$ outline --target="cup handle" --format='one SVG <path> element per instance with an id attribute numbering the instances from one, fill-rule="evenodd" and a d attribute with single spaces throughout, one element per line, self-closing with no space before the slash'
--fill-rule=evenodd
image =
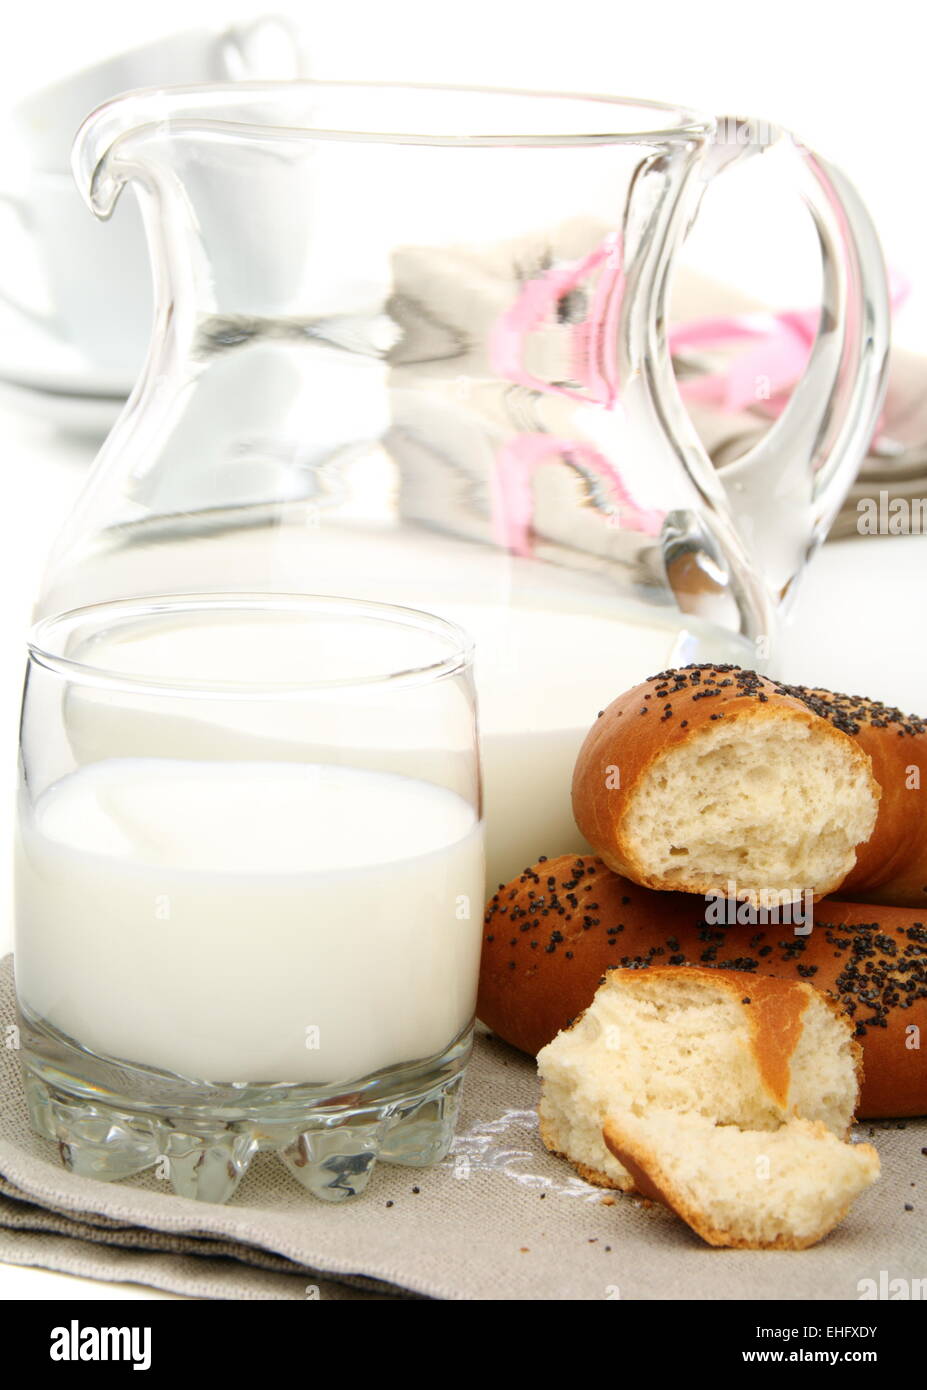
<path id="1" fill-rule="evenodd" d="M 715 176 L 751 157 L 780 149 L 794 169 L 799 193 L 812 217 L 820 242 L 822 262 L 822 308 L 818 330 L 803 374 L 780 416 L 754 446 L 717 472 L 752 565 L 764 579 L 774 607 L 779 608 L 791 594 L 806 560 L 825 536 L 852 483 L 874 433 L 885 392 L 890 332 L 889 295 L 884 260 L 875 227 L 855 189 L 842 173 L 786 131 L 763 122 L 721 116 L 702 168 L 703 191 Z M 663 408 L 664 424 L 677 452 L 699 454 L 700 473 L 707 457 L 679 396 L 665 339 L 663 302 L 656 304 L 654 330 L 660 363 L 651 385 Z"/>
<path id="2" fill-rule="evenodd" d="M 55 325 L 53 316 L 40 310 L 20 299 L 0 284 L 0 302 L 47 330 Z M 10 208 L 27 238 L 31 239 L 33 232 L 30 213 L 27 205 L 18 194 L 0 188 L 0 205 Z"/>
<path id="3" fill-rule="evenodd" d="M 294 80 L 308 75 L 308 66 L 300 29 L 285 15 L 271 14 L 258 17 L 252 21 L 231 25 L 219 38 L 220 54 L 229 79 L 236 81 L 259 80 Z"/>

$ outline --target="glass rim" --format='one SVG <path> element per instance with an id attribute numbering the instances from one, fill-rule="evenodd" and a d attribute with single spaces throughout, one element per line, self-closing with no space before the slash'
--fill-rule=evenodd
<path id="1" fill-rule="evenodd" d="M 456 147 L 566 147 L 648 142 L 710 135 L 716 126 L 715 117 L 683 104 L 597 92 L 474 85 L 341 79 L 303 79 L 295 80 L 263 80 L 139 88 L 106 101 L 87 116 L 74 142 L 73 157 L 74 169 L 85 174 L 98 165 L 102 151 L 89 152 L 101 135 L 105 149 L 117 137 L 139 127 L 195 124 L 199 120 L 214 133 L 226 127 L 234 131 L 276 132 L 285 137 L 403 145 L 415 144 Z M 391 128 L 389 121 L 372 130 L 324 122 L 304 125 L 248 118 L 253 97 L 292 96 L 301 92 L 400 93 L 485 99 L 494 97 L 550 106 L 553 112 L 568 102 L 589 107 L 590 128 L 578 131 L 557 130 L 555 118 L 549 127 L 523 132 L 489 129 L 479 132 L 465 125 L 453 131 L 428 130 L 427 117 L 419 129 Z M 607 116 L 622 109 L 653 114 L 653 120 L 634 130 Z M 138 115 L 130 123 L 133 105 Z"/>
<path id="2" fill-rule="evenodd" d="M 421 609 L 378 601 L 320 594 L 221 591 L 202 593 L 160 594 L 100 601 L 43 617 L 34 624 L 26 637 L 29 660 L 76 683 L 107 689 L 189 697 L 255 699 L 296 698 L 317 692 L 432 683 L 467 670 L 473 663 L 474 640 L 460 625 Z M 134 616 L 139 619 L 166 613 L 245 612 L 249 611 L 294 612 L 310 617 L 317 613 L 337 614 L 428 634 L 447 643 L 447 652 L 434 661 L 360 675 L 298 680 L 246 679 L 212 679 L 179 675 L 163 676 L 122 671 L 65 654 L 49 639 L 54 633 L 71 634 L 83 623 L 109 614 Z"/>

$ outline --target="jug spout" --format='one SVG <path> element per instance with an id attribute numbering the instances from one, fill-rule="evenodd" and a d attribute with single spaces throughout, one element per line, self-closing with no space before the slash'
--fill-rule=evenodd
<path id="1" fill-rule="evenodd" d="M 133 92 L 108 102 L 98 108 L 85 120 L 78 133 L 72 151 L 72 170 L 78 187 L 86 203 L 96 216 L 104 220 L 110 217 L 123 187 L 135 171 L 130 161 L 130 147 L 147 132 L 155 132 L 165 124 L 169 116 L 170 100 L 161 90 Z"/>
<path id="2" fill-rule="evenodd" d="M 241 84 L 235 86 L 138 91 L 116 99 L 91 114 L 79 133 L 73 156 L 74 172 L 84 198 L 98 218 L 109 218 L 125 184 L 132 182 L 142 207 L 156 280 L 164 287 L 159 299 L 183 307 L 186 326 L 200 338 L 206 354 L 267 333 L 308 340 L 327 339 L 332 320 L 338 320 L 332 337 L 362 355 L 378 356 L 392 344 L 381 317 L 391 281 L 380 220 L 384 209 L 371 205 L 368 152 L 344 133 L 321 130 L 313 83 Z"/>
<path id="3" fill-rule="evenodd" d="M 270 13 L 232 25 L 222 32 L 203 34 L 206 43 L 202 81 L 214 88 L 218 82 L 234 82 L 240 86 L 275 81 L 296 82 L 307 75 L 308 63 L 302 28 L 286 15 Z M 87 118 L 76 140 L 72 155 L 72 170 L 86 200 L 96 214 L 105 220 L 111 213 L 125 178 L 113 173 L 110 152 L 121 137 L 143 129 L 161 126 L 177 112 L 177 97 L 157 88 L 139 89 L 105 103 Z M 195 107 L 192 89 L 183 89 L 191 98 Z"/>

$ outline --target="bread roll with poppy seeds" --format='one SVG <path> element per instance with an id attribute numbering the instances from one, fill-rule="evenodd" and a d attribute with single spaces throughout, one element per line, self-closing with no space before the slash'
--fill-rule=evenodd
<path id="1" fill-rule="evenodd" d="M 493 896 L 486 911 L 477 1012 L 482 1021 L 505 1041 L 533 1056 L 588 1006 L 604 974 L 613 967 L 642 969 L 656 965 L 696 964 L 809 982 L 834 995 L 848 1012 L 863 1050 L 864 1075 L 858 1113 L 865 1118 L 899 1118 L 927 1114 L 927 913 L 826 899 L 815 905 L 813 930 L 802 936 L 787 922 L 758 926 L 755 913 L 744 904 L 720 903 L 720 914 L 736 913 L 741 920 L 729 926 L 706 920 L 706 898 L 679 893 L 658 893 L 629 882 L 592 856 L 569 855 L 539 862 Z"/>
<path id="2" fill-rule="evenodd" d="M 542 1138 L 549 1149 L 570 1160 L 584 1176 L 601 1185 L 640 1191 L 666 1203 L 710 1243 L 755 1248 L 804 1248 L 822 1238 L 844 1216 L 852 1200 L 879 1175 L 878 1155 L 870 1146 L 845 1143 L 859 1092 L 860 1049 L 838 1004 L 808 984 L 695 966 L 656 966 L 646 971 L 614 970 L 606 976 L 585 1013 L 542 1050 L 537 1058 L 542 1087 L 538 1110 Z"/>
<path id="3" fill-rule="evenodd" d="M 813 711 L 845 728 L 871 760 L 872 772 L 881 792 L 876 827 L 867 842 L 857 847 L 856 863 L 839 887 L 840 899 L 915 908 L 927 915 L 927 795 L 920 784 L 927 784 L 927 721 L 862 697 L 849 697 L 821 691 L 805 691 L 802 697 Z"/>
<path id="4" fill-rule="evenodd" d="M 578 755 L 573 780 L 573 812 L 581 833 L 610 867 L 647 887 L 702 893 L 725 890 L 739 896 L 767 891 L 823 896 L 839 887 L 854 867 L 858 846 L 869 839 L 876 825 L 880 793 L 867 750 L 852 735 L 858 726 L 834 696 L 829 706 L 819 694 L 788 687 L 734 666 L 695 665 L 661 673 L 617 698 L 594 723 Z M 884 863 L 886 882 L 901 867 Z M 887 727 L 882 733 L 887 744 L 894 735 Z M 882 863 L 885 845 L 876 854 Z"/>

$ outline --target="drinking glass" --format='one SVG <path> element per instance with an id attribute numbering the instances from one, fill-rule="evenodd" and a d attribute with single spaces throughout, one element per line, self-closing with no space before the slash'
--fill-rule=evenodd
<path id="1" fill-rule="evenodd" d="M 21 1054 L 31 1118 L 36 1131 L 57 1143 L 66 1167 L 94 1178 L 121 1178 L 153 1167 L 178 1193 L 211 1201 L 228 1199 L 259 1149 L 274 1150 L 296 1180 L 318 1197 L 337 1202 L 362 1191 L 377 1160 L 412 1165 L 432 1164 L 447 1152 L 472 1035 L 484 883 L 476 709 L 469 638 L 452 624 L 418 611 L 370 602 L 311 596 L 212 594 L 114 601 L 40 621 L 31 635 L 23 705 L 17 847 L 16 984 L 22 1020 Z"/>

